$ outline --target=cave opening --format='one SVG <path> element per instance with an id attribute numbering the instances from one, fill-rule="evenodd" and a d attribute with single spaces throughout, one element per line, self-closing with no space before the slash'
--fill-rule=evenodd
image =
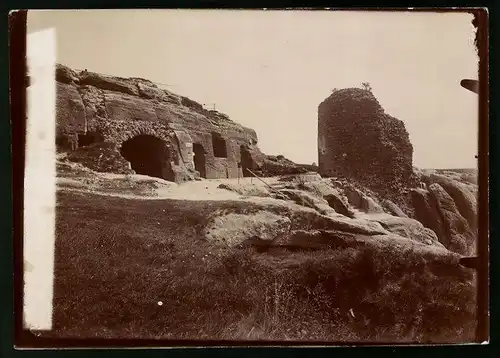
<path id="1" fill-rule="evenodd" d="M 193 160 L 194 160 L 195 170 L 197 170 L 202 178 L 206 178 L 206 164 L 205 151 L 204 146 L 198 143 L 194 143 L 193 146 L 194 157 Z"/>
<path id="2" fill-rule="evenodd" d="M 78 147 L 83 147 L 91 145 L 98 142 L 102 142 L 104 140 L 103 136 L 99 133 L 95 132 L 88 132 L 84 134 L 81 134 L 83 133 L 78 134 Z"/>
<path id="3" fill-rule="evenodd" d="M 170 181 L 174 181 L 174 177 L 169 160 L 170 158 L 169 151 L 164 141 L 152 135 L 138 135 L 124 142 L 121 147 L 120 153 L 126 160 L 130 162 L 132 170 L 139 174 L 166 179 Z"/>
<path id="4" fill-rule="evenodd" d="M 223 158 L 227 158 L 227 153 L 226 142 L 224 138 L 219 134 L 221 133 L 213 132 L 212 133 L 212 139 L 214 156 L 216 157 Z"/>
<path id="5" fill-rule="evenodd" d="M 244 177 L 248 177 L 252 176 L 250 172 L 247 169 L 253 170 L 253 162 L 250 151 L 249 151 L 247 147 L 241 144 L 240 149 L 241 164 L 242 172 Z"/>

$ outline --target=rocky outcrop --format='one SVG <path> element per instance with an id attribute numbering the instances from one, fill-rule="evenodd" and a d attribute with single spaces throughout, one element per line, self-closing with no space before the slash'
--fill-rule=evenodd
<path id="1" fill-rule="evenodd" d="M 238 193 L 239 194 L 245 196 L 270 197 L 272 194 L 265 186 L 247 185 L 242 185 L 234 183 L 223 183 L 218 186 L 219 189 L 223 189 Z"/>
<path id="2" fill-rule="evenodd" d="M 426 228 L 423 224 L 416 220 L 409 218 L 398 217 L 385 214 L 371 219 L 381 224 L 384 228 L 390 232 L 415 241 L 430 245 L 434 245 L 444 247 L 439 241 L 437 235 L 433 230 Z"/>
<path id="3" fill-rule="evenodd" d="M 319 168 L 320 174 L 324 176 L 332 176 L 353 179 L 378 193 L 383 197 L 397 202 L 402 199 L 401 193 L 407 188 L 415 185 L 412 164 L 413 148 L 403 122 L 385 113 L 383 109 L 370 90 L 356 88 L 350 88 L 335 91 L 318 106 L 318 134 Z"/>
<path id="4" fill-rule="evenodd" d="M 415 218 L 421 222 L 424 226 L 434 231 L 442 244 L 450 250 L 465 255 L 470 255 L 474 254 L 477 235 L 477 199 L 475 193 L 476 189 L 444 175 L 428 174 L 423 173 L 422 178 L 426 185 L 426 189 L 421 188 L 412 190 L 411 193 L 412 200 L 415 211 Z"/>
<path id="5" fill-rule="evenodd" d="M 449 240 L 447 247 L 451 250 L 458 253 L 466 255 L 471 254 L 474 250 L 475 239 L 476 235 L 472 231 L 465 218 L 460 213 L 452 197 L 437 183 L 434 183 L 429 186 L 429 191 L 434 198 L 435 201 L 443 222 L 444 230 Z"/>
<path id="6" fill-rule="evenodd" d="M 383 208 L 388 212 L 393 215 L 399 217 L 407 218 L 409 216 L 401 210 L 396 204 L 389 200 L 385 199 L 381 202 Z"/>
<path id="7" fill-rule="evenodd" d="M 225 114 L 203 108 L 201 104 L 158 87 L 152 82 L 144 79 L 111 77 L 87 71 L 77 72 L 59 64 L 56 68 L 57 92 L 57 126 L 56 143 L 59 151 L 68 151 L 72 153 L 68 158 L 77 158 L 82 163 L 93 163 L 92 168 L 99 171 L 110 171 L 118 173 L 134 172 L 178 182 L 201 176 L 205 178 L 229 178 L 242 176 L 245 168 L 262 168 L 264 157 L 257 145 L 257 136 L 254 130 L 242 126 L 230 120 Z M 118 163 L 101 165 L 101 161 L 112 162 L 116 159 Z M 95 148 L 89 151 L 83 147 L 107 148 L 103 151 Z M 129 164 L 124 167 L 122 159 Z"/>
<path id="8" fill-rule="evenodd" d="M 351 187 L 348 187 L 344 190 L 350 204 L 357 209 L 363 212 L 368 213 L 383 213 L 384 211 L 383 209 L 375 199 L 365 194 L 359 190 Z"/>
<path id="9" fill-rule="evenodd" d="M 269 176 L 284 175 L 299 174 L 303 174 L 309 172 L 318 172 L 318 167 L 314 165 L 297 164 L 281 155 L 276 156 L 270 155 L 266 155 L 264 159 L 262 168 L 261 175 L 265 177 Z"/>
<path id="10" fill-rule="evenodd" d="M 206 236 L 207 240 L 231 247 L 253 242 L 278 240 L 282 236 L 287 235 L 290 230 L 291 223 L 289 218 L 266 211 L 260 211 L 258 212 L 246 215 L 233 213 L 215 216 L 210 224 L 206 229 Z"/>
<path id="11" fill-rule="evenodd" d="M 419 188 L 421 189 L 413 189 L 411 192 L 412 201 L 415 209 L 415 218 L 422 223 L 425 227 L 429 228 L 435 232 L 442 243 L 447 246 L 449 244 L 449 240 L 444 228 L 443 220 L 433 196 L 427 190 Z"/>
<path id="12" fill-rule="evenodd" d="M 305 191 L 293 189 L 283 189 L 279 192 L 283 194 L 288 198 L 293 201 L 299 205 L 302 205 L 306 207 L 312 208 L 316 210 L 321 214 L 326 215 L 334 214 L 337 212 L 329 204 L 326 200 L 310 194 Z"/>
<path id="13" fill-rule="evenodd" d="M 451 196 L 459 212 L 467 221 L 473 233 L 477 230 L 477 197 L 473 186 L 465 184 L 442 175 L 435 174 L 431 174 L 427 180 L 428 183 L 437 183 Z"/>

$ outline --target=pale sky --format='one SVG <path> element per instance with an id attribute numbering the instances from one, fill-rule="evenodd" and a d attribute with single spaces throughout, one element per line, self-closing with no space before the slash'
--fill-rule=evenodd
<path id="1" fill-rule="evenodd" d="M 478 116 L 477 111 L 477 95 L 462 88 L 459 80 L 466 78 L 477 79 L 478 58 L 473 44 L 474 32 L 471 15 L 463 13 L 442 13 L 311 11 L 137 10 L 67 10 L 63 11 L 29 11 L 28 16 L 28 33 L 54 27 L 57 34 L 57 61 L 70 67 L 124 77 L 141 77 L 170 85 L 170 90 L 202 103 L 215 103 L 216 109 L 229 115 L 232 120 L 256 130 L 261 150 L 268 154 L 281 154 L 298 163 L 317 163 L 317 107 L 335 88 L 356 87 L 363 82 L 370 82 L 375 95 L 387 113 L 404 121 L 414 148 L 413 165 L 424 168 L 463 168 L 476 166 Z"/>

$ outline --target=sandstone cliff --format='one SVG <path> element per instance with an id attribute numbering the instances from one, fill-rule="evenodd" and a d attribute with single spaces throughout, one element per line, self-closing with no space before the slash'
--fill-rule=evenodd
<path id="1" fill-rule="evenodd" d="M 262 165 L 263 157 L 257 145 L 257 136 L 254 130 L 242 126 L 230 120 L 225 114 L 206 109 L 195 101 L 160 88 L 152 82 L 144 79 L 110 77 L 88 71 L 76 72 L 65 66 L 58 65 L 56 70 L 57 90 L 57 150 L 70 151 L 69 159 L 80 162 L 97 171 L 121 173 L 135 172 L 179 182 L 200 176 L 207 178 L 228 178 L 241 176 L 245 168 L 254 168 Z"/>

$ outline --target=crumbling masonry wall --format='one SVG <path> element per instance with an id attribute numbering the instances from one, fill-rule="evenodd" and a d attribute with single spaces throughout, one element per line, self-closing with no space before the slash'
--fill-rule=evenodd
<path id="1" fill-rule="evenodd" d="M 403 122 L 385 113 L 383 109 L 371 91 L 358 88 L 350 88 L 335 91 L 318 106 L 318 136 L 319 168 L 320 174 L 325 176 L 350 178 L 372 189 L 384 197 L 400 201 L 404 189 L 415 185 L 412 163 L 413 148 Z"/>

